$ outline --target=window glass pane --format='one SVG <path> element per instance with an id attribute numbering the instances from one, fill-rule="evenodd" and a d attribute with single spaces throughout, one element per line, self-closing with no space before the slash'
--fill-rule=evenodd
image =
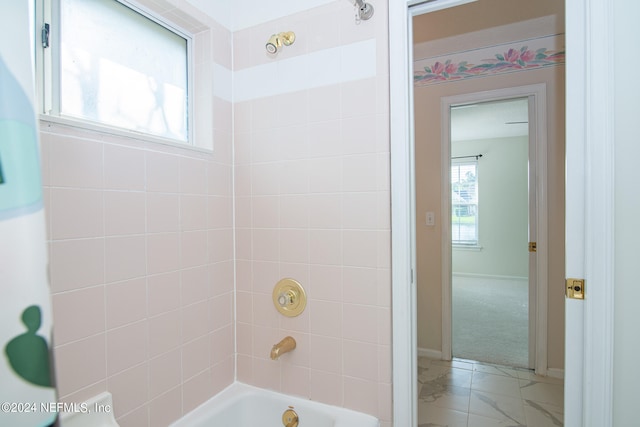
<path id="1" fill-rule="evenodd" d="M 451 182 L 452 212 L 452 242 L 455 244 L 472 245 L 478 245 L 478 197 L 477 174 L 477 163 L 453 163 L 451 167 Z"/>
<path id="2" fill-rule="evenodd" d="M 61 95 L 60 104 L 61 114 L 77 117 L 124 128 L 184 141 L 188 141 L 187 116 L 187 40 L 162 26 L 114 0 L 61 0 Z"/>

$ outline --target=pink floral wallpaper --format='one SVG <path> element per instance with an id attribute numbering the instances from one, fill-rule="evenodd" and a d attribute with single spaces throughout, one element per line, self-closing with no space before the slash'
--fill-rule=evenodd
<path id="1" fill-rule="evenodd" d="M 471 78 L 514 72 L 524 71 L 535 68 L 554 66 L 565 62 L 564 39 L 560 36 L 549 36 L 536 39 L 483 48 L 451 55 L 444 57 L 420 59 L 414 62 L 414 85 L 422 86 Z"/>

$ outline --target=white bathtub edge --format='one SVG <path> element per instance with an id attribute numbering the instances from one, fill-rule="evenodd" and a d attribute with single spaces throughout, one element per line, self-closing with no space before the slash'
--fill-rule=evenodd
<path id="1" fill-rule="evenodd" d="M 300 397 L 287 395 L 282 393 L 249 385 L 238 381 L 235 381 L 224 389 L 176 421 L 171 423 L 169 427 L 188 427 L 194 424 L 208 419 L 227 406 L 247 395 L 256 394 L 261 394 L 281 399 L 285 402 L 294 406 L 299 405 L 310 405 L 316 408 L 327 411 L 329 413 L 336 413 L 346 418 L 343 422 L 336 423 L 335 427 L 355 427 L 353 423 L 355 419 L 363 418 L 367 422 L 364 424 L 359 424 L 358 427 L 379 427 L 379 420 L 372 415 L 337 406 L 334 406 Z"/>

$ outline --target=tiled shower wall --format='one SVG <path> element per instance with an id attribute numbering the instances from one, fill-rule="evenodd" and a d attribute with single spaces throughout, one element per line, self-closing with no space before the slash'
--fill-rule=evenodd
<path id="1" fill-rule="evenodd" d="M 106 390 L 113 394 L 115 414 L 121 427 L 166 426 L 233 382 L 235 373 L 234 324 L 234 269 L 232 169 L 232 103 L 214 96 L 211 83 L 212 58 L 219 65 L 231 67 L 230 32 L 217 27 L 212 27 L 196 35 L 196 48 L 205 62 L 196 63 L 198 96 L 209 94 L 208 135 L 213 135 L 214 152 L 167 145 L 70 127 L 66 125 L 44 121 L 40 123 L 44 187 L 49 235 L 50 271 L 54 317 L 54 352 L 58 392 L 62 401 L 79 402 Z"/>
<path id="2" fill-rule="evenodd" d="M 356 24 L 351 3 L 342 1 L 234 33 L 235 112 L 234 123 L 237 268 L 237 362 L 239 381 L 373 414 L 390 426 L 391 414 L 390 207 L 389 168 L 387 22 L 385 2 L 377 2 L 373 19 Z M 276 282 L 287 276 L 301 281 L 310 298 L 306 310 L 297 318 L 285 318 L 274 309 L 271 293 Z M 270 34 L 290 30 L 296 32 L 296 42 L 270 58 L 263 49 Z M 297 340 L 297 349 L 275 361 L 269 360 L 270 347 L 289 334 Z"/>

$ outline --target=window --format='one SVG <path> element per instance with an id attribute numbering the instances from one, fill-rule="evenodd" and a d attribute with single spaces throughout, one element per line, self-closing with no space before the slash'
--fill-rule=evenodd
<path id="1" fill-rule="evenodd" d="M 452 235 L 452 243 L 455 245 L 466 246 L 478 246 L 478 201 L 477 160 L 460 162 L 454 160 L 451 165 Z"/>
<path id="2" fill-rule="evenodd" d="M 50 72 L 44 72 L 42 87 L 43 111 L 53 116 L 77 119 L 87 122 L 130 130 L 182 142 L 191 142 L 190 83 L 190 59 L 191 37 L 159 21 L 129 4 L 115 0 L 51 0 L 52 20 L 50 27 L 50 48 L 44 48 L 44 58 L 50 58 Z M 47 71 L 47 59 L 43 59 L 43 69 Z"/>

